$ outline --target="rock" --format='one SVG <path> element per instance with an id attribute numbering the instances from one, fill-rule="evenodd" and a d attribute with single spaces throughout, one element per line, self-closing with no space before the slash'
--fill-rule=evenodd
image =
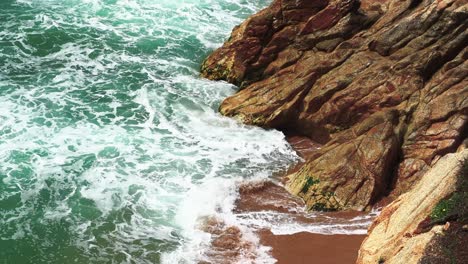
<path id="1" fill-rule="evenodd" d="M 238 227 L 228 225 L 222 220 L 213 216 L 208 217 L 204 217 L 200 219 L 200 224 L 199 229 L 211 235 L 211 241 L 210 246 L 200 258 L 203 258 L 196 261 L 198 263 L 218 263 L 222 264 L 237 263 L 242 259 L 249 259 L 255 256 L 255 245 L 250 241 L 249 241 Z"/>
<path id="2" fill-rule="evenodd" d="M 468 129 L 468 3 L 464 0 L 402 0 L 357 1 L 353 0 L 314 0 L 308 1 L 274 0 L 269 7 L 254 15 L 234 29 L 230 39 L 204 61 L 201 75 L 214 80 L 225 80 L 240 86 L 240 91 L 222 102 L 219 112 L 248 124 L 294 132 L 306 136 L 324 147 L 308 157 L 302 168 L 290 177 L 289 190 L 303 198 L 310 208 L 329 210 L 351 208 L 365 211 L 387 194 L 393 199 L 411 189 L 438 160 L 462 147 L 467 138 Z"/>
<path id="3" fill-rule="evenodd" d="M 462 230 L 462 226 L 458 223 L 452 223 L 448 230 L 443 230 L 442 234 L 436 234 L 434 238 L 424 247 L 426 248 L 422 259 L 418 259 L 418 263 L 422 264 L 445 263 L 465 263 L 467 259 L 468 255 L 468 249 L 466 246 L 466 241 L 468 241 L 468 233 Z"/>
<path id="4" fill-rule="evenodd" d="M 446 231 L 450 228 L 450 222 L 445 222 L 447 223 L 443 226 L 443 230 Z"/>
<path id="5" fill-rule="evenodd" d="M 381 214 L 373 223 L 368 232 L 368 236 L 364 241 L 359 252 L 357 264 L 378 263 L 383 261 L 387 264 L 398 263 L 419 263 L 419 260 L 423 258 L 426 249 L 429 244 L 437 235 L 442 233 L 450 227 L 444 224 L 432 227 L 428 232 L 418 232 L 418 228 L 425 220 L 429 218 L 435 207 L 442 201 L 454 193 L 459 187 L 461 181 L 466 180 L 466 166 L 468 163 L 468 150 L 464 150 L 458 153 L 446 155 L 437 162 L 431 169 L 426 172 L 419 183 L 410 191 L 404 194 L 383 209 Z"/>
<path id="6" fill-rule="evenodd" d="M 390 111 L 373 115 L 362 123 L 350 129 L 344 131 L 333 140 L 323 146 L 319 152 L 314 154 L 299 171 L 291 175 L 287 187 L 292 192 L 305 200 L 309 208 L 317 210 L 337 210 L 349 207 L 362 210 L 377 200 L 386 190 L 392 168 L 395 164 L 388 161 L 394 161 L 398 153 L 399 141 L 396 132 L 398 124 L 398 112 Z"/>

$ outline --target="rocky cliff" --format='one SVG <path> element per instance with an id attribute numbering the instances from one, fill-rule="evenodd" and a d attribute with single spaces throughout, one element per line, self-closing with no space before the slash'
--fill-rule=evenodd
<path id="1" fill-rule="evenodd" d="M 468 0 L 274 0 L 269 7 L 251 17 L 234 29 L 229 40 L 203 62 L 202 76 L 216 80 L 225 80 L 240 86 L 239 92 L 225 100 L 220 107 L 221 113 L 238 119 L 247 124 L 277 129 L 306 136 L 322 146 L 308 156 L 306 162 L 299 171 L 291 175 L 287 187 L 291 192 L 303 198 L 311 209 L 325 210 L 350 209 L 367 210 L 385 196 L 395 198 L 411 189 L 443 156 L 456 151 L 467 137 L 468 129 Z"/>
<path id="2" fill-rule="evenodd" d="M 460 230 L 460 226 L 466 225 L 468 218 L 466 205 L 468 197 L 468 148 L 454 154 L 447 154 L 442 158 L 424 175 L 419 183 L 408 192 L 400 196 L 393 202 L 385 208 L 369 229 L 369 234 L 361 246 L 357 264 L 380 263 L 391 264 L 402 263 L 462 263 L 467 260 L 468 255 L 466 255 L 468 250 L 464 244 L 468 238 L 468 230 Z"/>

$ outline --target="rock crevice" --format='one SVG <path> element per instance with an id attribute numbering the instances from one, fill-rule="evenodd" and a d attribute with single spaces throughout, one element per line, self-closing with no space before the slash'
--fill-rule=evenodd
<path id="1" fill-rule="evenodd" d="M 303 198 L 311 209 L 327 210 L 348 209 L 367 210 L 388 193 L 393 199 L 411 189 L 442 156 L 455 151 L 467 137 L 468 109 L 468 0 L 422 0 L 418 1 L 372 0 L 274 0 L 271 5 L 235 28 L 229 40 L 204 61 L 201 75 L 214 80 L 225 80 L 241 87 L 240 91 L 223 102 L 220 108 L 222 114 L 236 118 L 247 124 L 292 131 L 306 136 L 323 145 L 321 149 L 314 152 L 299 171 L 291 175 L 287 187 L 293 193 Z"/>

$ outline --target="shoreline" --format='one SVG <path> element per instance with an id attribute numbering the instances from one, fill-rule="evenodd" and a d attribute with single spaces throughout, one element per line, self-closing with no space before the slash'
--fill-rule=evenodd
<path id="1" fill-rule="evenodd" d="M 307 264 L 312 262 L 316 264 L 356 263 L 359 247 L 367 235 L 361 234 L 323 234 L 303 231 L 299 232 L 294 231 L 290 234 L 274 234 L 272 230 L 263 228 L 254 232 L 259 238 L 261 246 L 271 247 L 269 254 L 276 259 L 278 264 Z M 313 226 L 323 224 L 326 220 L 330 224 L 342 224 L 348 221 L 351 225 L 351 220 L 367 214 L 351 211 L 346 212 L 320 213 L 314 218 L 305 217 L 302 212 L 296 212 L 295 208 L 303 206 L 302 201 L 290 194 L 283 187 L 272 182 L 268 181 L 259 186 L 257 190 L 241 191 L 240 198 L 237 202 L 236 207 L 236 212 L 252 212 L 270 211 L 286 214 L 290 214 L 289 219 L 295 223 Z"/>
<path id="2" fill-rule="evenodd" d="M 456 242 L 468 229 L 467 189 L 468 159 L 468 100 L 467 49 L 466 45 L 468 2 L 453 0 L 442 3 L 435 1 L 321 1 L 311 3 L 275 0 L 266 8 L 256 13 L 234 28 L 228 40 L 208 56 L 201 65 L 201 77 L 213 80 L 222 80 L 239 87 L 238 91 L 221 102 L 218 112 L 248 125 L 282 131 L 289 143 L 302 158 L 299 163 L 271 175 L 261 175 L 263 180 L 239 183 L 238 209 L 229 208 L 231 212 L 241 211 L 235 217 L 246 232 L 258 234 L 254 243 L 267 250 L 281 263 L 355 263 L 359 264 L 404 262 L 411 263 L 448 263 L 464 259 Z M 330 213 L 304 211 L 309 208 L 327 211 L 355 210 L 370 211 L 367 215 L 351 217 L 354 212 Z M 306 206 L 289 197 L 281 186 L 303 199 Z M 334 234 L 358 234 L 362 237 L 338 236 Z M 276 262 L 271 259 L 259 263 Z"/>
<path id="3" fill-rule="evenodd" d="M 339 264 L 355 263 L 357 259 L 360 246 L 367 235 L 327 235 L 304 232 L 288 235 L 274 235 L 268 230 L 263 230 L 259 233 L 261 244 L 272 248 L 271 253 L 273 257 L 277 260 L 277 264 L 307 264 L 311 263 L 318 264 Z"/>
<path id="4" fill-rule="evenodd" d="M 269 229 L 261 229 L 255 232 L 258 236 L 260 240 L 260 244 L 271 248 L 270 253 L 272 257 L 276 259 L 278 264 L 302 264 L 311 263 L 312 259 L 314 264 L 356 263 L 359 248 L 366 236 L 365 234 L 324 234 L 309 232 L 298 232 L 290 234 L 275 234 Z M 271 211 L 281 213 L 287 213 L 291 214 L 292 221 L 296 221 L 308 225 L 314 225 L 314 220 L 303 217 L 297 209 L 303 208 L 304 204 L 301 199 L 290 194 L 284 187 L 272 181 L 266 181 L 254 184 L 247 184 L 239 188 L 239 198 L 236 202 L 235 212 L 250 212 Z M 293 135 L 285 137 L 297 154 L 304 160 L 320 148 L 319 144 L 305 137 Z M 367 215 L 366 213 L 351 211 L 339 212 L 323 213 L 324 216 L 337 222 L 342 224 L 357 217 Z M 288 175 L 298 170 L 303 163 L 299 163 L 292 166 L 281 175 L 274 175 L 274 179 L 278 179 L 280 184 L 284 184 L 287 180 Z M 316 222 L 323 221 L 322 217 L 318 216 Z"/>
<path id="5" fill-rule="evenodd" d="M 289 193 L 284 186 L 288 176 L 298 170 L 303 163 L 299 162 L 265 180 L 243 182 L 238 187 L 238 196 L 232 212 L 240 221 L 239 225 L 230 223 L 215 217 L 205 217 L 200 227 L 202 231 L 211 234 L 210 246 L 200 264 L 215 263 L 229 264 L 234 263 L 260 263 L 309 264 L 312 260 L 314 264 L 353 263 L 357 260 L 359 248 L 367 235 L 367 230 L 373 220 L 377 216 L 375 212 L 342 211 L 334 212 L 306 212 L 303 200 Z M 287 140 L 300 157 L 305 160 L 308 156 L 313 154 L 320 146 L 306 137 L 294 136 L 288 136 Z M 251 234 L 257 238 L 252 239 Z"/>

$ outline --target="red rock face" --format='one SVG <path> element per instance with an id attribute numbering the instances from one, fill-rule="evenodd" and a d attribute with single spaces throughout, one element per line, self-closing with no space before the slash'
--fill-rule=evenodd
<path id="1" fill-rule="evenodd" d="M 311 208 L 326 209 L 354 208 L 365 209 L 389 193 L 395 196 L 407 191 L 438 158 L 455 150 L 467 136 L 468 102 L 468 0 L 402 0 L 357 1 L 349 0 L 336 1 L 314 0 L 275 0 L 269 7 L 248 19 L 234 30 L 229 41 L 209 57 L 202 66 L 202 75 L 211 79 L 226 80 L 240 86 L 242 90 L 224 101 L 220 108 L 222 114 L 234 117 L 248 124 L 296 131 L 323 145 L 322 149 L 310 157 L 301 169 L 290 177 L 289 189 L 303 198 Z"/>

